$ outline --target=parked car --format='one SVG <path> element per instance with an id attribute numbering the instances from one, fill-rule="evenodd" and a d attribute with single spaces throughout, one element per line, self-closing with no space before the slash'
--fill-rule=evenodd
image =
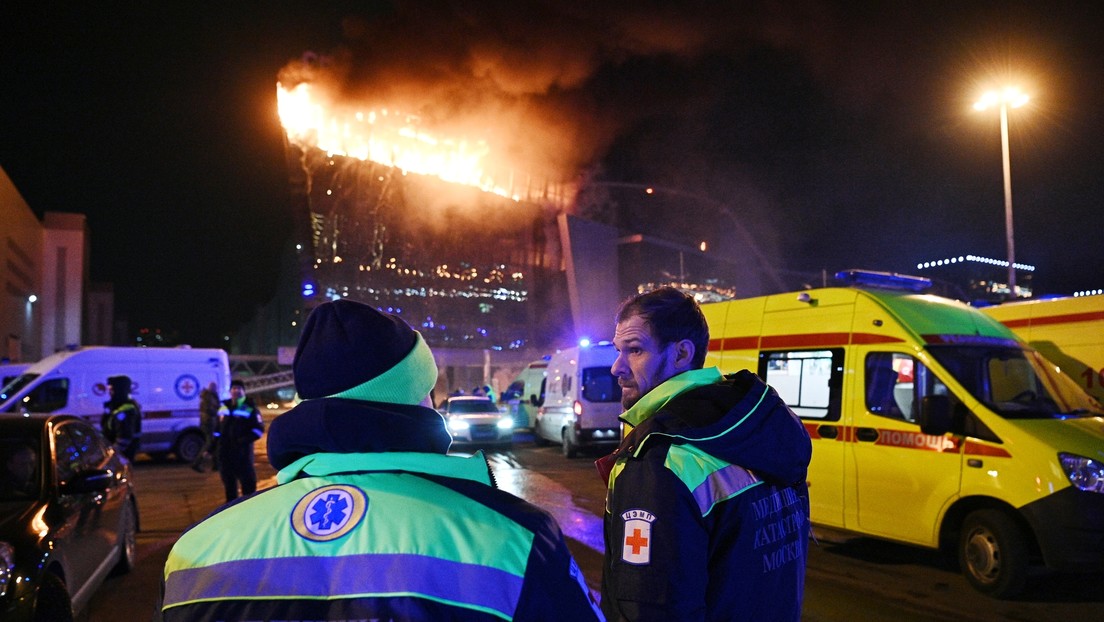
<path id="1" fill-rule="evenodd" d="M 126 573 L 134 566 L 139 518 L 130 463 L 113 449 L 96 428 L 81 419 L 67 415 L 0 415 L 0 620 L 13 622 L 25 620 L 70 620 L 79 612 L 110 573 Z"/>
<path id="2" fill-rule="evenodd" d="M 496 404 L 487 397 L 477 396 L 455 396 L 448 398 L 441 412 L 445 419 L 454 443 L 467 443 L 508 444 L 512 443 L 514 422 L 508 413 L 501 412 Z"/>

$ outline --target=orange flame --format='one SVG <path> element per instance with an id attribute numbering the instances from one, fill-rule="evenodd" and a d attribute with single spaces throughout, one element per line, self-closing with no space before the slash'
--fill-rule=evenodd
<path id="1" fill-rule="evenodd" d="M 419 128 L 419 117 L 386 109 L 352 112 L 342 116 L 330 110 L 310 83 L 304 82 L 289 90 L 278 83 L 277 101 L 279 117 L 290 141 L 300 146 L 317 148 L 330 154 L 369 160 L 411 173 L 438 177 L 447 182 L 468 185 L 517 201 L 521 197 L 498 184 L 486 170 L 486 159 L 490 152 L 488 144 L 483 140 L 472 141 L 436 137 Z"/>

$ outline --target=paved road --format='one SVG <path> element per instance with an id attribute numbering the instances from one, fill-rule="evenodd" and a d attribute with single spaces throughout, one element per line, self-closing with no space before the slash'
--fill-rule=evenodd
<path id="1" fill-rule="evenodd" d="M 972 590 L 963 577 L 932 552 L 870 540 L 859 540 L 844 544 L 822 543 L 811 545 L 803 619 L 812 622 L 861 619 L 900 622 L 960 621 L 982 622 L 991 621 L 1104 620 L 1104 593 L 1101 575 L 1077 578 L 1057 576 L 1039 576 L 1018 601 L 994 601 Z M 184 465 L 141 462 L 136 466 L 143 531 L 139 534 L 137 566 L 132 574 L 107 580 L 80 618 L 84 622 L 109 622 L 151 619 L 157 598 L 160 574 L 169 549 L 182 531 L 222 504 L 222 487 L 216 473 L 197 474 Z M 546 509 L 555 516 L 567 536 L 570 547 L 593 590 L 601 576 L 602 546 L 600 517 L 604 501 L 602 487 L 588 458 L 567 461 L 556 448 L 535 448 L 522 437 L 512 451 L 490 453 L 489 459 L 500 486 Z M 263 454 L 257 457 L 260 488 L 274 485 L 274 473 Z"/>

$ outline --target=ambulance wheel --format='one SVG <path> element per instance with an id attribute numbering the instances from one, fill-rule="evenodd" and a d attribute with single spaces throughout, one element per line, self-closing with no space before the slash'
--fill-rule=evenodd
<path id="1" fill-rule="evenodd" d="M 562 434 L 562 452 L 564 456 L 569 459 L 573 459 L 577 457 L 579 448 L 577 444 L 571 440 L 571 432 L 565 429 Z"/>
<path id="2" fill-rule="evenodd" d="M 177 441 L 174 451 L 178 461 L 184 463 L 192 463 L 202 450 L 205 442 L 203 435 L 197 432 L 189 432 L 182 435 Z"/>
<path id="3" fill-rule="evenodd" d="M 1018 593 L 1026 583 L 1029 553 L 1025 535 L 1012 518 L 1000 510 L 988 509 L 971 512 L 964 520 L 959 543 L 959 557 L 963 574 L 975 589 L 996 598 L 1009 598 Z"/>

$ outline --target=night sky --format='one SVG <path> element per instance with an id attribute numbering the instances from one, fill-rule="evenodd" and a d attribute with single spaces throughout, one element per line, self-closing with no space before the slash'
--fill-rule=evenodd
<path id="1" fill-rule="evenodd" d="M 446 127 L 480 128 L 514 164 L 562 179 L 657 187 L 723 204 L 745 224 L 784 274 L 862 267 L 913 273 L 918 262 L 966 254 L 1006 257 L 999 116 L 970 108 L 985 87 L 1013 77 L 1033 96 L 1030 105 L 1011 112 L 1010 133 L 1017 261 L 1036 265 L 1036 293 L 1061 293 L 1104 287 L 1103 221 L 1104 3 L 1092 2 L 467 2 L 319 2 L 236 2 L 214 9 L 144 3 L 75 4 L 65 9 L 0 7 L 0 163 L 35 213 L 65 211 L 85 213 L 91 230 L 91 279 L 114 283 L 117 309 L 135 327 L 152 326 L 179 331 L 182 341 L 211 346 L 222 332 L 232 332 L 274 295 L 280 254 L 292 241 L 293 219 L 282 133 L 276 113 L 276 79 L 305 58 L 325 60 L 333 90 L 350 101 L 407 107 Z M 719 235 L 715 222 L 702 230 L 665 213 L 674 236 Z"/>

